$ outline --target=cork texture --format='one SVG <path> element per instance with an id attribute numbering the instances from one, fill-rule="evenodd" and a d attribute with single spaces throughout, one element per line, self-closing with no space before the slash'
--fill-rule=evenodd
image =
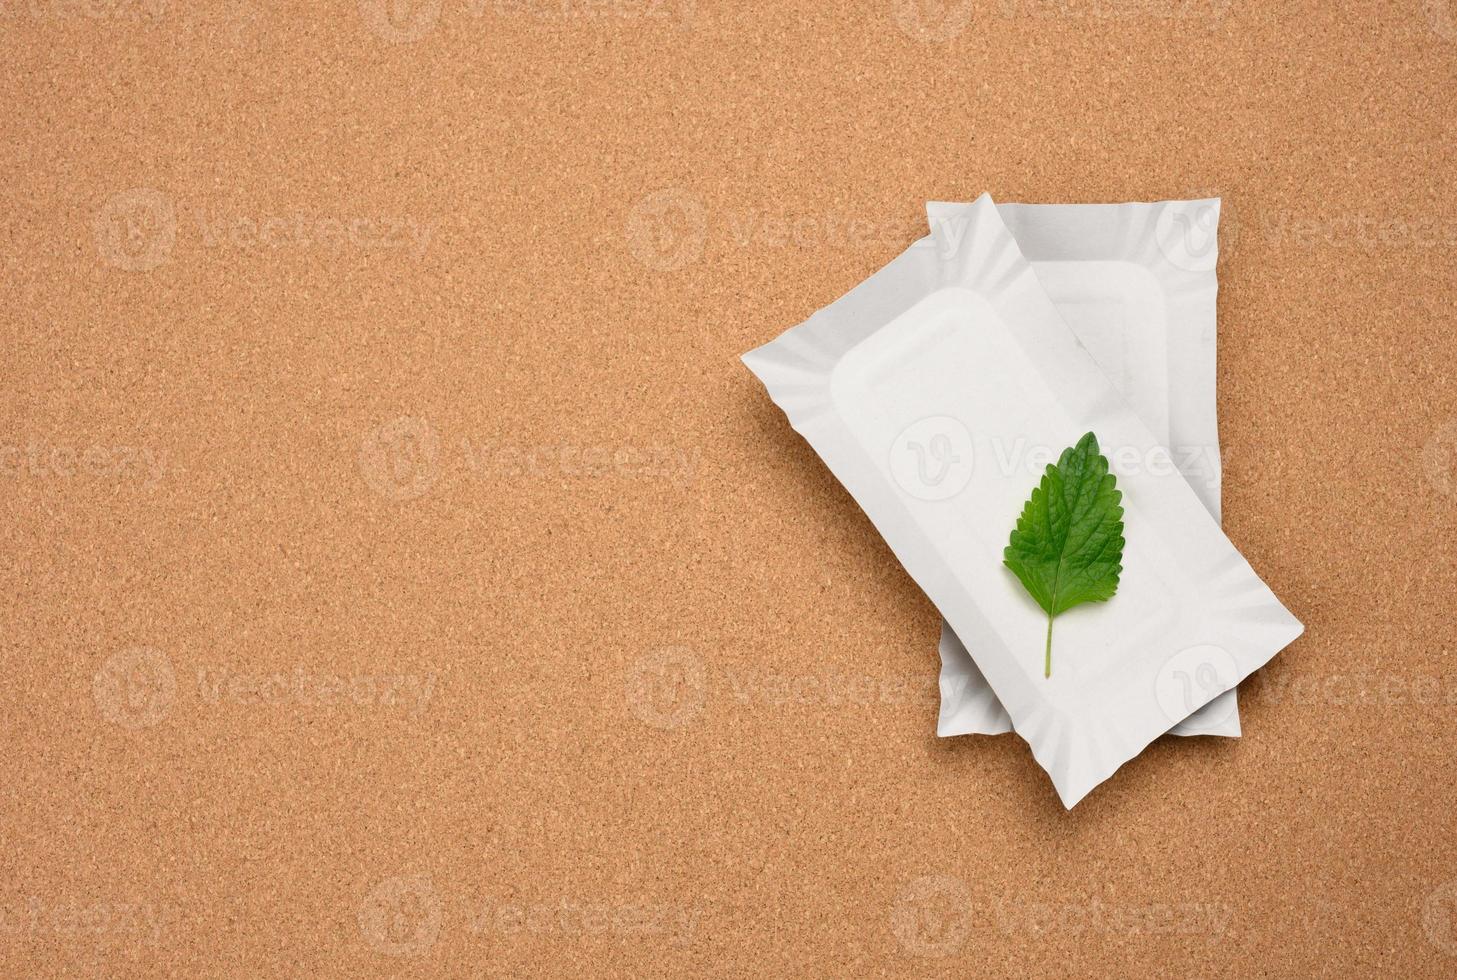
<path id="1" fill-rule="evenodd" d="M 6 752 L 0 765 L 0 973 L 10 976 L 1067 976 L 1451 976 L 1457 969 L 1457 667 L 1451 610 L 1457 563 L 1457 176 L 1457 2 L 1250 4 L 1225 0 L 973 0 L 735 5 L 715 0 L 371 0 L 321 3 L 5 0 L 0 3 L 4 383 L 0 387 L 0 563 Z M 1224 197 L 1218 364 L 1226 531 L 1308 631 L 1241 689 L 1242 740 L 1162 738 L 1070 813 L 1016 738 L 935 739 L 938 618 L 857 508 L 736 359 L 849 289 L 922 233 L 926 199 L 968 200 L 986 189 L 1002 200 L 1075 202 Z"/>

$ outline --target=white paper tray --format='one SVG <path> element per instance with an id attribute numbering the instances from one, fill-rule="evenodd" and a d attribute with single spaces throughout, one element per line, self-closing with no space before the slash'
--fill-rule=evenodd
<path id="1" fill-rule="evenodd" d="M 996 208 L 1061 316 L 1110 381 L 1170 453 L 1177 467 L 1214 517 L 1219 520 L 1221 476 L 1215 392 L 1218 198 L 1150 203 L 1052 205 L 1003 203 Z M 1009 733 L 1012 723 L 956 634 L 944 624 L 939 642 L 941 707 L 937 733 L 942 736 Z M 1170 730 L 1173 735 L 1241 735 L 1235 690 L 1223 692 Z M 927 205 L 929 222 L 956 221 L 966 205 L 934 203 Z M 911 251 L 894 261 L 934 261 L 933 257 Z M 905 297 L 906 308 L 920 297 Z"/>
<path id="2" fill-rule="evenodd" d="M 1170 708 L 1167 678 L 1212 648 L 1222 690 L 1233 686 L 1300 634 L 1302 629 L 1231 545 L 1160 446 L 1061 320 L 987 195 L 968 207 L 956 243 L 934 232 L 939 261 L 929 281 L 919 284 L 930 295 L 909 310 L 875 312 L 874 296 L 853 323 L 834 316 L 834 305 L 743 359 L 873 521 L 900 560 L 973 651 L 980 669 L 1068 807 L 1183 717 Z M 1088 430 L 1097 433 L 1117 473 L 1126 514 L 1122 583 L 1113 601 L 1072 610 L 1058 618 L 1057 670 L 1043 678 L 1041 644 L 1046 618 L 1001 563 L 1001 550 L 1033 483 L 1024 474 L 975 463 L 1020 440 L 1059 451 Z M 953 472 L 954 492 L 927 479 L 904 460 L 911 436 L 966 464 Z M 1125 452 L 1143 462 L 1125 470 L 1115 462 Z M 1197 690 L 1196 707 L 1210 700 Z"/>

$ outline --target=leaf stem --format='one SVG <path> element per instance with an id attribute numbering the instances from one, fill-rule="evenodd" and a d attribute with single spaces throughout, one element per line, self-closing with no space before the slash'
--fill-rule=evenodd
<path id="1" fill-rule="evenodd" d="M 1044 678 L 1050 678 L 1051 670 L 1051 646 L 1053 622 L 1053 616 L 1049 613 L 1046 638 L 1045 661 Z"/>

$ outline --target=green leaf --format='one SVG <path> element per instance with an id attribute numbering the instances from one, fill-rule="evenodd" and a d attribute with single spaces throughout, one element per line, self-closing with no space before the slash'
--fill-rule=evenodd
<path id="1" fill-rule="evenodd" d="M 1049 465 L 1023 510 L 1004 553 L 1004 561 L 1048 616 L 1044 676 L 1050 678 L 1052 625 L 1056 615 L 1083 603 L 1104 601 L 1116 594 L 1124 545 L 1121 496 L 1094 434 L 1090 432 L 1062 453 L 1056 465 Z"/>

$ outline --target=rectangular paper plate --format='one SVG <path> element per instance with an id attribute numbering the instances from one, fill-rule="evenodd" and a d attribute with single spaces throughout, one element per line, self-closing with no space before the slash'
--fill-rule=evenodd
<path id="1" fill-rule="evenodd" d="M 1052 205 L 1003 203 L 996 208 L 1063 319 L 1100 368 L 1163 445 L 1210 513 L 1219 519 L 1221 478 L 1215 392 L 1218 198 L 1150 203 Z M 956 634 L 944 622 L 939 643 L 941 708 L 937 735 L 998 734 L 1010 731 L 1012 723 Z M 1240 727 L 1235 690 L 1224 691 L 1171 729 L 1171 734 L 1239 737 Z M 930 223 L 949 222 L 952 239 L 965 204 L 930 203 L 927 207 Z M 1042 462 L 1019 447 L 1010 447 L 1004 461 L 1039 471 Z M 929 256 L 907 252 L 894 262 L 933 261 Z M 921 297 L 905 297 L 906 308 Z"/>
<path id="2" fill-rule="evenodd" d="M 1237 683 L 1300 634 L 1302 628 L 1239 555 L 1173 465 L 1172 459 L 1065 326 L 987 195 L 968 207 L 953 243 L 945 226 L 935 232 L 937 258 L 926 298 L 905 312 L 890 310 L 847 325 L 818 315 L 743 358 L 773 398 L 870 517 L 901 562 L 973 652 L 981 671 L 1069 808 L 1182 717 L 1191 673 L 1206 675 L 1190 696 L 1196 707 Z M 1101 440 L 1123 492 L 1125 546 L 1121 584 L 1113 600 L 1068 611 L 1057 619 L 1056 670 L 1043 678 L 1045 616 L 1001 562 L 1002 550 L 1035 481 L 997 465 L 998 454 L 1019 440 L 1058 453 L 1091 429 Z M 1137 466 L 1119 467 L 1120 457 L 1140 460 Z"/>

